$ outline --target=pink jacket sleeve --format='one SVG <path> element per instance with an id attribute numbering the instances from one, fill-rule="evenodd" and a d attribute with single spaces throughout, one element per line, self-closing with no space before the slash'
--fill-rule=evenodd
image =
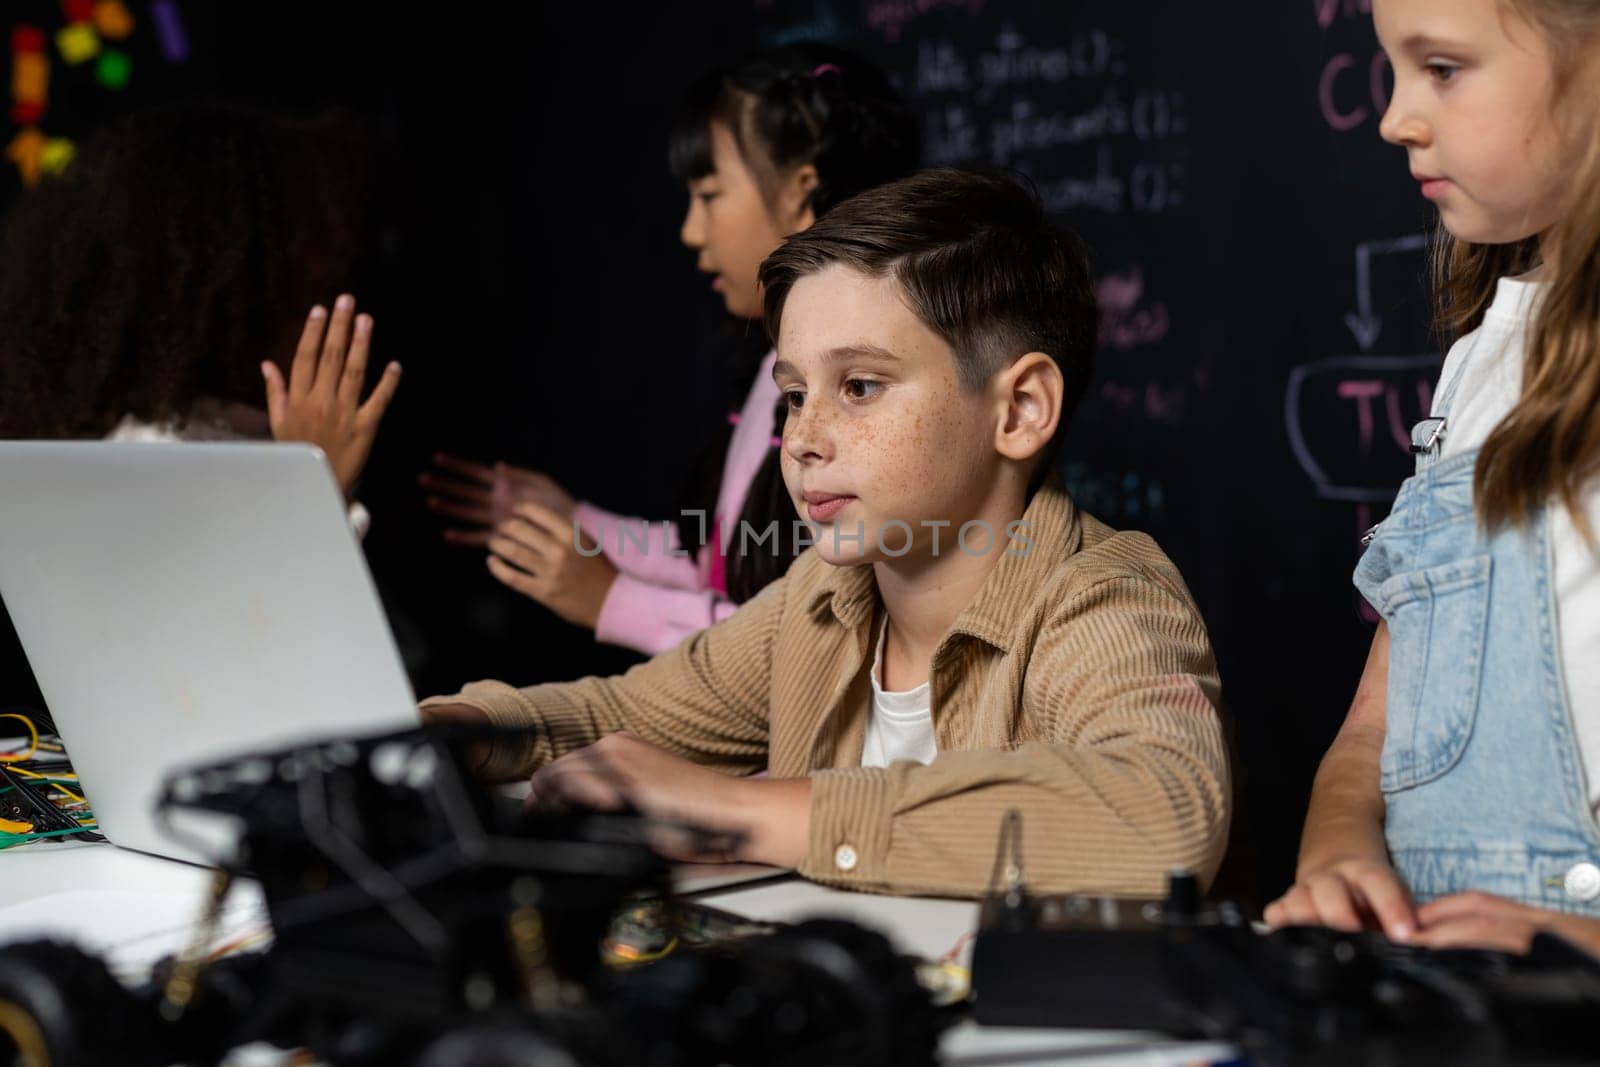
<path id="1" fill-rule="evenodd" d="M 596 628 L 596 639 L 655 655 L 675 647 L 682 639 L 732 615 L 738 606 L 712 587 L 712 553 L 717 551 L 716 532 L 706 531 L 712 543 L 693 558 L 682 550 L 675 524 L 621 517 L 588 504 L 579 504 L 574 516 L 581 528 L 600 541 L 602 549 L 619 573 L 602 607 Z M 762 362 L 740 415 L 735 418 L 715 513 L 729 523 L 740 513 L 751 483 L 774 444 L 773 435 L 774 409 L 781 395 L 770 374 L 777 355 L 770 351 Z"/>
<path id="2" fill-rule="evenodd" d="M 685 637 L 729 616 L 738 606 L 716 591 L 706 588 L 696 557 L 683 553 L 675 525 L 621 516 L 581 502 L 573 514 L 580 528 L 599 541 L 605 556 L 620 572 L 604 602 L 596 626 L 596 640 L 625 647 L 653 656 L 672 648 Z"/>
<path id="3" fill-rule="evenodd" d="M 605 556 L 622 575 L 674 590 L 699 590 L 705 586 L 696 558 L 682 549 L 675 524 L 622 516 L 580 501 L 572 517 L 584 532 L 598 541 Z"/>
<path id="4" fill-rule="evenodd" d="M 614 582 L 600 612 L 595 631 L 597 640 L 630 648 L 651 656 L 670 650 L 686 637 L 731 616 L 739 606 L 713 590 L 670 589 L 621 573 Z"/>

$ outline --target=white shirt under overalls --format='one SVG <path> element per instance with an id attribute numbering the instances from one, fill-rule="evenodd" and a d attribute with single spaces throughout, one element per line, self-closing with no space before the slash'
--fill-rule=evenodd
<path id="1" fill-rule="evenodd" d="M 1457 342 L 1448 353 L 1435 397 L 1447 396 L 1453 379 L 1460 377 L 1441 444 L 1441 459 L 1481 447 L 1495 426 L 1509 413 L 1520 397 L 1528 325 L 1544 286 L 1540 283 L 1503 277 L 1480 327 Z M 1600 817 L 1600 560 L 1588 545 L 1559 500 L 1549 508 L 1556 602 L 1556 619 L 1563 675 L 1591 808 Z M 1581 498 L 1590 526 L 1600 537 L 1600 484 L 1590 483 Z"/>

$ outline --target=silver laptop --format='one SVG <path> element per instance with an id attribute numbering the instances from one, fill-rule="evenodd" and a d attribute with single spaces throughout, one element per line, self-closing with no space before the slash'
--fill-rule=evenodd
<path id="1" fill-rule="evenodd" d="M 0 591 L 103 833 L 118 846 L 201 862 L 215 856 L 169 838 L 155 820 L 153 802 L 169 769 L 329 736 L 380 732 L 417 724 L 416 704 L 334 479 L 319 449 L 285 444 L 0 442 Z M 213 844 L 227 840 L 226 827 L 197 828 Z"/>

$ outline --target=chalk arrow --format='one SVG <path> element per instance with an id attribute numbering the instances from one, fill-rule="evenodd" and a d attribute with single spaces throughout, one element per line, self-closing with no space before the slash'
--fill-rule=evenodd
<path id="1" fill-rule="evenodd" d="M 1363 352 L 1369 351 L 1376 343 L 1381 333 L 1382 325 L 1381 317 L 1368 313 L 1352 313 L 1345 314 L 1344 320 L 1354 336 L 1358 345 Z"/>
<path id="2" fill-rule="evenodd" d="M 1374 255 L 1422 250 L 1428 245 L 1427 235 L 1418 234 L 1394 239 L 1366 242 L 1356 246 L 1356 285 L 1357 309 L 1345 315 L 1344 320 L 1362 351 L 1369 351 L 1378 341 L 1382 327 L 1382 318 L 1374 313 L 1372 305 L 1371 260 Z"/>

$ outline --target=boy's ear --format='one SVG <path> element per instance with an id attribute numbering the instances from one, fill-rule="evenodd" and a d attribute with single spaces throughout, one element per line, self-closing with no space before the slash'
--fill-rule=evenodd
<path id="1" fill-rule="evenodd" d="M 788 232 L 793 233 L 807 229 L 815 222 L 816 214 L 811 204 L 811 198 L 820 180 L 816 167 L 809 163 L 798 167 L 791 171 L 784 181 L 779 201 L 783 210 Z"/>
<path id="2" fill-rule="evenodd" d="M 1038 455 L 1052 439 L 1061 421 L 1064 381 L 1060 368 L 1050 356 L 1037 352 L 1029 352 L 999 372 L 995 379 L 996 398 L 1002 409 L 995 437 L 996 452 L 1008 459 L 1023 463 Z"/>

